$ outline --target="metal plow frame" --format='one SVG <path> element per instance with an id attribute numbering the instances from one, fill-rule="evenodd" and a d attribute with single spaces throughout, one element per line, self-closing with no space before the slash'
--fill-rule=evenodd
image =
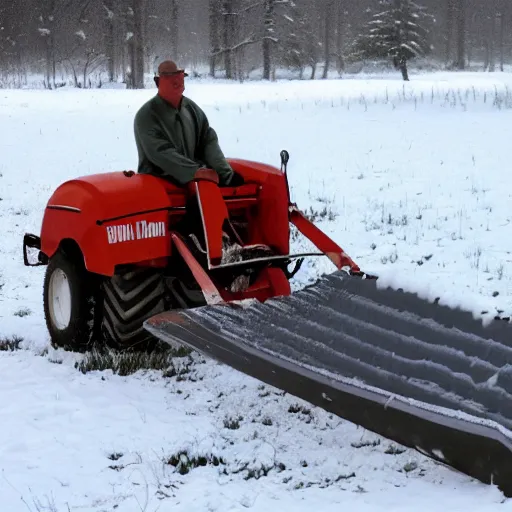
<path id="1" fill-rule="evenodd" d="M 444 376 L 452 375 L 454 381 L 473 382 L 477 397 L 481 391 L 478 372 L 493 372 L 492 363 L 512 353 L 511 324 L 500 320 L 485 328 L 468 313 L 429 303 L 402 291 L 378 289 L 376 281 L 350 277 L 338 272 L 289 297 L 268 300 L 264 305 L 253 300 L 245 304 L 229 304 L 163 313 L 148 320 L 144 327 L 160 339 L 173 345 L 185 345 L 261 381 L 276 387 L 396 442 L 419 451 L 435 460 L 488 484 L 495 484 L 508 497 L 512 497 L 512 434 L 508 428 L 512 411 L 494 415 L 504 421 L 493 420 L 493 402 L 509 395 L 499 386 L 483 392 L 484 399 L 474 405 L 473 388 L 463 390 L 468 396 L 456 396 L 450 401 L 444 389 L 431 391 L 430 386 L 414 388 L 414 373 L 420 364 L 436 364 Z M 373 379 L 371 371 L 382 363 L 380 352 L 394 334 L 412 355 L 391 374 L 391 364 L 382 382 Z M 337 321 L 327 348 L 315 338 L 300 340 L 311 330 L 325 331 L 323 320 L 332 322 L 337 309 L 343 312 L 334 317 Z M 461 349 L 445 351 L 443 343 L 468 344 L 468 355 Z M 462 367 L 468 363 L 468 374 L 457 373 L 449 366 Z M 335 361 L 330 365 L 320 363 L 322 354 Z M 303 305 L 312 300 L 309 319 Z M 426 359 L 420 350 L 434 350 Z M 349 335 L 350 331 L 361 336 L 361 342 Z M 408 393 L 411 380 L 414 390 L 420 394 Z M 351 353 L 360 344 L 365 351 Z M 400 348 L 391 360 L 400 360 Z M 361 314 L 367 325 L 360 324 Z M 401 384 L 404 392 L 396 391 Z M 284 332 L 290 333 L 285 341 Z M 333 294 L 339 298 L 333 302 Z"/>

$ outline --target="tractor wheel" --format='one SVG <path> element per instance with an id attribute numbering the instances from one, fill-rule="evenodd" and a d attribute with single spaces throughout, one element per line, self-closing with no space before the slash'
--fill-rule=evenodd
<path id="1" fill-rule="evenodd" d="M 152 316 L 168 309 L 166 298 L 165 283 L 163 273 L 159 270 L 147 268 L 141 268 L 119 271 L 111 278 L 104 281 L 102 286 L 104 299 L 102 331 L 107 344 L 113 348 L 124 350 L 141 351 L 152 351 L 162 344 L 143 328 L 143 322 Z"/>
<path id="2" fill-rule="evenodd" d="M 166 285 L 171 305 L 173 309 L 190 309 L 206 305 L 205 299 L 200 287 L 190 283 L 190 279 L 187 283 L 182 280 L 175 277 L 168 277 L 166 280 Z"/>
<path id="3" fill-rule="evenodd" d="M 45 318 L 53 347 L 78 352 L 84 352 L 91 349 L 95 343 L 99 334 L 98 306 L 100 305 L 99 296 L 99 283 L 97 277 L 86 270 L 81 253 L 77 250 L 65 250 L 61 248 L 51 257 L 46 269 L 43 290 L 43 301 Z"/>

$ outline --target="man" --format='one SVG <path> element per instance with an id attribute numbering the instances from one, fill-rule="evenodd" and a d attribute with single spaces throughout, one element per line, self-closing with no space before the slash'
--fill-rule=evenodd
<path id="1" fill-rule="evenodd" d="M 159 93 L 141 107 L 135 117 L 134 127 L 135 137 L 139 158 L 138 172 L 156 175 L 168 179 L 178 185 L 184 186 L 193 179 L 197 170 L 201 168 L 211 168 L 218 173 L 220 186 L 241 186 L 244 181 L 242 177 L 233 171 L 220 148 L 216 132 L 210 125 L 204 112 L 195 102 L 183 95 L 185 89 L 184 78 L 189 75 L 182 69 L 178 69 L 175 62 L 168 60 L 161 63 L 154 79 Z"/>

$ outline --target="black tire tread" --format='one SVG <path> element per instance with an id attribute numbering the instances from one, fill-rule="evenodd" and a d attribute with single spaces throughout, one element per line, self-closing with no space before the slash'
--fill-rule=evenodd
<path id="1" fill-rule="evenodd" d="M 173 277 L 167 279 L 167 285 L 170 298 L 172 304 L 175 309 L 187 309 L 196 307 L 206 305 L 206 302 L 200 288 L 188 288 L 180 279 Z"/>
<path id="2" fill-rule="evenodd" d="M 151 351 L 159 344 L 157 339 L 143 328 L 143 322 L 152 316 L 166 310 L 167 306 L 165 298 L 166 293 L 163 273 L 156 269 L 144 268 L 118 272 L 110 279 L 105 280 L 102 287 L 104 296 L 103 313 L 103 333 L 107 344 L 118 349 L 126 349 Z"/>

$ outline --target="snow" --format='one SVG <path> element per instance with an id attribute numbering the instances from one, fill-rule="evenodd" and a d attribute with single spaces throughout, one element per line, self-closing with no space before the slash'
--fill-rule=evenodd
<path id="1" fill-rule="evenodd" d="M 79 175 L 133 168 L 137 160 L 132 131 L 134 113 L 155 91 L 62 89 L 56 91 L 0 90 L 0 226 L 0 337 L 23 336 L 22 350 L 0 353 L 0 438 L 0 493 L 3 509 L 11 511 L 64 510 L 118 511 L 163 510 L 267 510 L 271 508 L 371 511 L 430 511 L 434 500 L 448 510 L 475 511 L 512 510 L 512 504 L 494 486 L 485 486 L 408 449 L 397 455 L 386 454 L 391 442 L 218 364 L 198 358 L 181 379 L 154 371 L 121 377 L 109 371 L 82 373 L 73 366 L 80 356 L 50 349 L 42 309 L 43 267 L 24 268 L 21 247 L 24 232 L 39 233 L 45 203 L 57 185 Z M 226 154 L 278 165 L 280 149 L 290 150 L 289 175 L 292 197 L 303 210 L 316 212 L 317 222 L 366 272 L 379 274 L 382 284 L 419 292 L 421 296 L 468 309 L 484 320 L 494 313 L 512 314 L 511 191 L 506 167 L 512 111 L 512 75 L 507 73 L 411 74 L 411 82 L 403 84 L 398 73 L 388 78 L 234 83 L 200 80 L 187 82 L 187 94 L 204 108 Z M 182 452 L 224 459 L 222 464 L 199 467 L 182 476 L 166 460 Z M 327 258 L 307 260 L 297 276 L 297 288 L 334 269 Z M 296 252 L 310 248 L 300 238 L 293 243 Z M 261 468 L 271 468 L 266 476 L 254 477 Z"/>

